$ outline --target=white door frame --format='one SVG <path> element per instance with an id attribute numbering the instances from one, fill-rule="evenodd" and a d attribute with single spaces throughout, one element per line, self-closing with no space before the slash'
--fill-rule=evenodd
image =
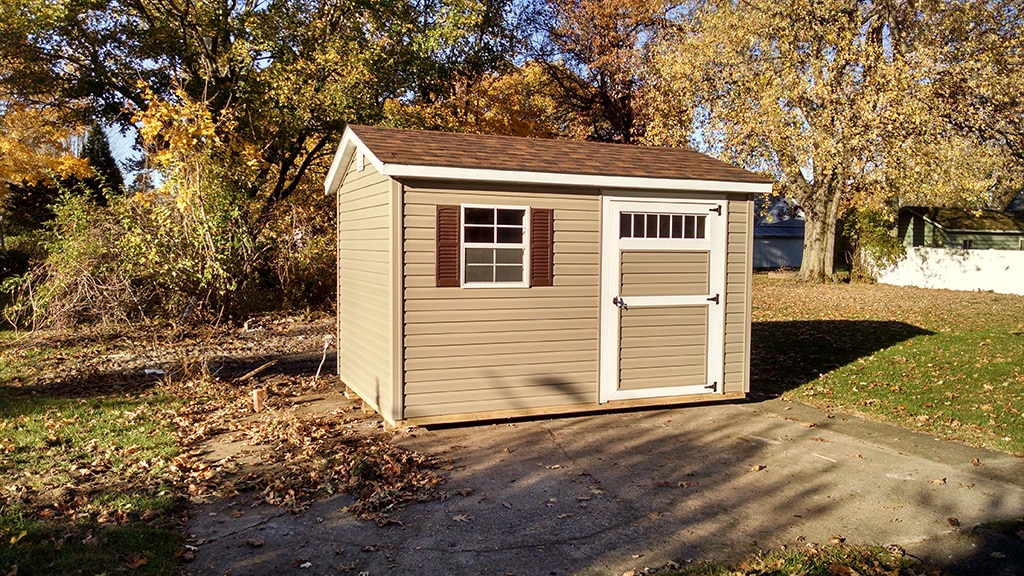
<path id="1" fill-rule="evenodd" d="M 666 396 L 723 393 L 725 301 L 727 230 L 727 205 L 725 200 L 682 200 L 605 196 L 603 200 L 601 252 L 599 403 L 620 400 Z M 619 308 L 612 300 L 619 297 L 619 280 L 622 250 L 687 250 L 709 250 L 709 295 L 719 295 L 717 304 L 708 301 L 708 296 L 635 296 L 628 299 L 627 305 L 642 307 L 708 304 L 707 385 L 668 387 L 637 390 L 619 390 Z M 675 212 L 691 214 L 708 214 L 706 239 L 619 239 L 619 214 L 623 211 L 654 212 Z M 713 383 L 717 384 L 714 389 L 706 387 Z"/>

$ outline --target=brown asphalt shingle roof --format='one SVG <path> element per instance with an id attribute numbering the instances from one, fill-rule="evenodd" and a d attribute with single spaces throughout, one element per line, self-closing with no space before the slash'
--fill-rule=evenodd
<path id="1" fill-rule="evenodd" d="M 421 166 L 625 177 L 720 181 L 754 183 L 772 183 L 770 179 L 696 152 L 681 148 L 649 147 L 631 145 L 487 135 L 410 130 L 354 125 L 348 126 L 377 158 L 386 164 Z"/>

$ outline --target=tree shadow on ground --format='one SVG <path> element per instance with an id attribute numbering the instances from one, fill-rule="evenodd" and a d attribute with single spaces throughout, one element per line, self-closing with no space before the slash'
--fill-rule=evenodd
<path id="1" fill-rule="evenodd" d="M 800 321 L 753 322 L 751 330 L 751 391 L 756 396 L 776 396 L 812 381 L 828 372 L 917 336 L 929 335 L 933 332 L 903 322 L 859 320 L 807 320 Z"/>
<path id="2" fill-rule="evenodd" d="M 330 377 L 336 373 L 336 353 L 332 350 L 325 353 L 268 354 L 264 355 L 229 355 L 213 356 L 200 362 L 186 364 L 179 361 L 156 361 L 117 369 L 101 370 L 92 369 L 74 370 L 55 378 L 44 378 L 29 384 L 9 384 L 0 382 L 0 399 L 18 397 L 59 399 L 104 397 L 110 395 L 128 395 L 145 393 L 155 387 L 166 378 L 181 379 L 189 372 L 206 373 L 222 381 L 244 383 L 253 372 L 263 377 L 275 376 L 296 378 L 301 377 L 313 377 L 319 369 L 321 377 Z M 13 409 L 0 403 L 0 417 L 8 417 Z"/>

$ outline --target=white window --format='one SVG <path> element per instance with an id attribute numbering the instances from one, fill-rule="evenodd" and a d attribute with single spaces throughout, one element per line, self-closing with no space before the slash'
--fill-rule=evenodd
<path id="1" fill-rule="evenodd" d="M 462 205 L 462 253 L 463 257 L 462 282 L 463 286 L 527 286 L 528 270 L 526 249 L 528 245 L 528 207 L 485 206 Z"/>

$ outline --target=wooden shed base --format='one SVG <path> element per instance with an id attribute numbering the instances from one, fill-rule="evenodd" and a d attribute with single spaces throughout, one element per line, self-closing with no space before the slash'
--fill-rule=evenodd
<path id="1" fill-rule="evenodd" d="M 614 401 L 603 404 L 591 403 L 480 412 L 465 413 L 404 419 L 388 424 L 395 427 L 414 426 L 423 426 L 477 422 L 481 422 L 538 416 L 563 415 L 603 412 L 634 408 L 651 407 L 669 408 L 675 406 L 690 404 L 703 404 L 742 399 L 746 397 L 745 392 L 694 396 L 690 395 Z"/>

